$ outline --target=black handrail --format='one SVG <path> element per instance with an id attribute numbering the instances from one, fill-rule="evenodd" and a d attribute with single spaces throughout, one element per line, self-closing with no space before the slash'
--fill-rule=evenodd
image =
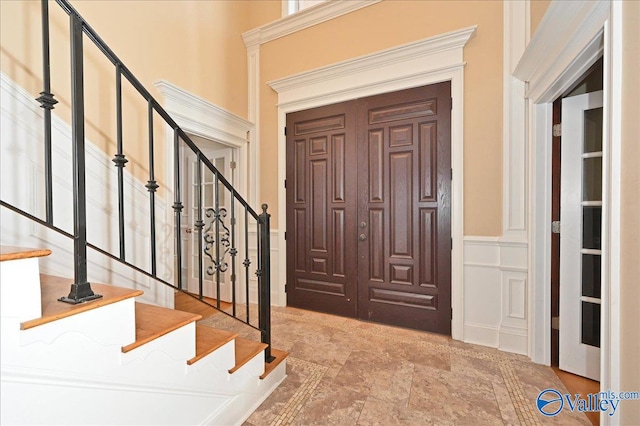
<path id="1" fill-rule="evenodd" d="M 164 285 L 169 287 L 195 299 L 199 299 L 199 296 L 180 289 L 176 286 L 157 276 L 154 276 L 147 271 L 129 262 L 121 260 L 120 258 L 105 250 L 91 243 L 87 242 L 87 247 L 108 258 L 124 265 L 147 277 L 157 281 Z M 30 220 L 56 232 L 70 239 L 74 239 L 74 235 L 29 213 L 0 199 L 0 206 L 4 207 L 12 211 L 25 217 Z M 238 318 L 235 314 L 231 314 L 223 310 L 218 311 L 227 316 L 241 321 L 250 327 L 258 331 L 261 331 L 259 327 L 254 325 L 248 321 L 244 321 Z M 204 304 L 217 310 L 216 306 L 212 305 L 205 300 L 199 300 Z"/>
<path id="2" fill-rule="evenodd" d="M 87 247 L 92 249 L 165 285 L 184 292 L 182 272 L 183 253 L 180 233 L 183 205 L 181 181 L 181 142 L 195 156 L 197 167 L 195 179 L 197 210 L 194 226 L 197 231 L 199 295 L 190 295 L 261 332 L 261 340 L 268 345 L 264 358 L 271 363 L 270 314 L 270 216 L 267 212 L 267 206 L 263 203 L 261 215 L 257 213 L 210 161 L 67 0 L 54 0 L 69 15 L 71 40 L 71 86 L 73 190 L 74 197 L 73 234 L 63 230 L 54 225 L 53 210 L 53 183 L 51 151 L 51 111 L 56 101 L 51 93 L 49 53 L 50 49 L 48 0 L 41 0 L 42 8 L 44 89 L 38 100 L 44 109 L 46 220 L 41 219 L 0 199 L 1 205 L 34 221 L 74 240 L 74 280 L 69 295 L 58 300 L 70 303 L 82 303 L 102 296 L 94 294 L 87 278 Z M 89 38 L 115 67 L 116 101 L 116 153 L 112 161 L 117 169 L 119 251 L 117 256 L 87 241 L 87 216 L 84 107 L 83 34 Z M 149 194 L 151 270 L 147 271 L 127 260 L 125 229 L 124 169 L 128 160 L 124 152 L 122 97 L 122 80 L 123 76 L 147 102 L 149 173 L 145 187 Z M 160 187 L 155 177 L 154 115 L 160 117 L 173 131 L 174 201 L 172 207 L 174 211 L 176 235 L 175 250 L 176 286 L 158 276 L 156 239 L 155 194 Z M 246 307 L 246 319 L 238 318 L 236 306 L 236 225 L 236 202 L 244 209 L 244 255 Z M 257 237 L 258 259 L 256 273 L 258 280 L 258 326 L 251 324 L 249 296 L 250 291 L 249 218 L 256 220 L 258 230 Z M 214 207 L 206 208 L 206 215 L 213 219 L 206 231 L 203 217 L 203 167 L 213 175 Z M 230 281 L 232 286 L 232 314 L 221 309 L 221 274 L 228 271 L 229 265 L 225 258 L 227 254 L 231 257 Z M 217 300 L 214 306 L 203 300 L 204 253 L 210 258 L 212 265 L 207 268 L 207 274 L 215 278 Z M 220 184 L 230 195 L 230 228 L 221 221 L 228 215 L 227 207 L 220 204 Z M 208 244 L 203 249 L 203 240 Z M 211 249 L 215 254 L 206 251 Z"/>

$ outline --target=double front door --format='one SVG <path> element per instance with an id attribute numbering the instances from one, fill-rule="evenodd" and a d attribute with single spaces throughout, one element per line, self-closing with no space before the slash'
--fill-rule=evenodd
<path id="1" fill-rule="evenodd" d="M 451 99 L 450 81 L 438 84 L 370 97 L 294 113 L 287 115 L 287 302 L 292 306 L 406 327 L 449 334 L 451 330 Z"/>

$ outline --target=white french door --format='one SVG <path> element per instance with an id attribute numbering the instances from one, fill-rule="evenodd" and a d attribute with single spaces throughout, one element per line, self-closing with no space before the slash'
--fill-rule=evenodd
<path id="1" fill-rule="evenodd" d="M 562 99 L 561 193 L 560 236 L 560 322 L 559 363 L 560 369 L 599 381 L 600 374 L 601 293 L 602 249 L 602 208 L 603 92 L 599 91 Z"/>
<path id="2" fill-rule="evenodd" d="M 228 257 L 228 239 L 230 231 L 230 225 L 229 207 L 231 200 L 231 196 L 222 183 L 216 181 L 214 173 L 202 165 L 201 170 L 202 194 L 201 201 L 202 211 L 201 218 L 204 223 L 202 230 L 202 273 L 203 295 L 212 298 L 218 298 L 217 285 L 216 281 L 219 273 L 220 281 L 220 301 L 231 301 L 230 268 L 223 266 Z M 198 176 L 197 171 L 198 163 L 194 155 L 187 158 L 189 174 L 188 226 L 186 230 L 188 253 L 187 291 L 196 294 L 200 293 L 200 277 L 198 229 L 195 223 L 199 220 L 198 211 L 198 202 L 199 194 L 197 182 Z M 232 147 L 214 150 L 202 149 L 203 153 L 231 184 L 234 185 L 233 151 Z M 216 241 L 216 226 L 220 237 L 220 241 Z M 219 223 L 216 225 L 216 212 L 219 212 Z"/>

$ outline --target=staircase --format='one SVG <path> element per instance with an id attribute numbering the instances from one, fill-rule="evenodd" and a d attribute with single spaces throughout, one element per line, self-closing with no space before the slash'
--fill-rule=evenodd
<path id="1" fill-rule="evenodd" d="M 68 304 L 57 301 L 74 280 L 39 274 L 39 259 L 50 254 L 49 250 L 0 247 L 1 359 L 1 424 L 127 424 L 180 425 L 203 424 L 228 425 L 241 424 L 285 378 L 287 353 L 271 349 L 275 361 L 265 362 L 266 344 L 239 338 L 237 334 L 197 324 L 199 315 L 141 303 L 135 300 L 144 292 L 110 285 L 92 283 L 92 288 L 101 298 L 78 304 Z"/>

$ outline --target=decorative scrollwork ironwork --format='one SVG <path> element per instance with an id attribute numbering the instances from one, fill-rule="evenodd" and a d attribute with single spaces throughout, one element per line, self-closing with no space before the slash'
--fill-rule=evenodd
<path id="1" fill-rule="evenodd" d="M 211 220 L 208 222 L 207 227 L 203 232 L 203 237 L 205 245 L 203 251 L 206 256 L 211 260 L 212 265 L 207 267 L 206 271 L 209 276 L 213 276 L 217 271 L 226 272 L 230 266 L 226 259 L 226 255 L 231 252 L 233 256 L 237 250 L 231 247 L 230 236 L 230 230 L 223 221 L 228 215 L 227 209 L 222 207 L 217 211 L 213 208 L 209 208 L 205 210 L 205 216 Z M 219 226 L 219 252 L 216 259 L 216 250 L 214 246 L 216 242 L 215 236 L 216 232 L 216 222 Z"/>

